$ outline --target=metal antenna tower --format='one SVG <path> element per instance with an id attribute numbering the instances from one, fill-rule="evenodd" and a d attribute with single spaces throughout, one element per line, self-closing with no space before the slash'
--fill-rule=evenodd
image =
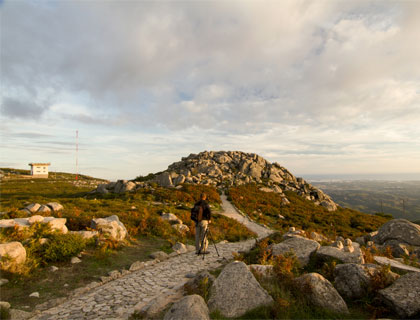
<path id="1" fill-rule="evenodd" d="M 76 130 L 76 175 L 75 179 L 78 180 L 78 130 Z"/>

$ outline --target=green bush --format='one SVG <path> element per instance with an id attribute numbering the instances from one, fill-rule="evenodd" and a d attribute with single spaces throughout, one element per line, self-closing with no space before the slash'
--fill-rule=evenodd
<path id="1" fill-rule="evenodd" d="M 86 242 L 80 235 L 74 234 L 58 234 L 58 233 L 51 236 L 48 242 L 39 248 L 40 252 L 39 253 L 43 258 L 44 262 L 68 261 L 71 257 L 75 256 L 81 252 L 86 246 Z"/>

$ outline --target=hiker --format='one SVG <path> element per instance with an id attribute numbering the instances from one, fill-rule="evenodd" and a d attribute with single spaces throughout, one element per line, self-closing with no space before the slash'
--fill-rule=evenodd
<path id="1" fill-rule="evenodd" d="M 195 204 L 191 211 L 191 219 L 195 222 L 196 226 L 195 233 L 195 238 L 196 254 L 204 254 L 208 253 L 207 249 L 208 245 L 208 241 L 206 233 L 207 228 L 209 223 L 211 223 L 211 211 L 209 206 L 206 200 L 208 196 L 204 193 L 201 193 L 199 201 L 195 203 Z"/>

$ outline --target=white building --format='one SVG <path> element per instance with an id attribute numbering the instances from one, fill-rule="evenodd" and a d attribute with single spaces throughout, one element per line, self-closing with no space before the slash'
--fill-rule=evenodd
<path id="1" fill-rule="evenodd" d="M 50 163 L 29 163 L 29 166 L 31 166 L 31 176 L 35 177 L 36 178 L 48 178 L 48 166 L 50 166 Z"/>

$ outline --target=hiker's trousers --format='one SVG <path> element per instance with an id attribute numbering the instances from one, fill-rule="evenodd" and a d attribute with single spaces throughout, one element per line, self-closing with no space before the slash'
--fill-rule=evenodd
<path id="1" fill-rule="evenodd" d="M 205 231 L 207 230 L 208 226 L 208 220 L 203 220 L 197 223 L 196 222 L 195 236 L 195 240 L 196 252 L 199 252 L 201 248 L 201 252 L 203 252 L 207 251 L 208 244 L 208 240 L 206 235 L 205 237 Z M 203 246 L 203 247 L 200 246 L 204 245 Z"/>

